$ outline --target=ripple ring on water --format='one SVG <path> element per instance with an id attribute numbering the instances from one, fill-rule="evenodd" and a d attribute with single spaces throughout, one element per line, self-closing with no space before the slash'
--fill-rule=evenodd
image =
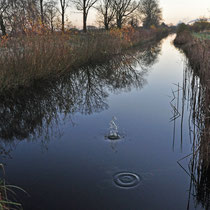
<path id="1" fill-rule="evenodd" d="M 121 187 L 126 188 L 134 187 L 138 185 L 141 179 L 138 175 L 133 173 L 127 172 L 123 172 L 119 173 L 118 172 L 115 176 L 114 174 L 114 181 L 116 185 Z"/>

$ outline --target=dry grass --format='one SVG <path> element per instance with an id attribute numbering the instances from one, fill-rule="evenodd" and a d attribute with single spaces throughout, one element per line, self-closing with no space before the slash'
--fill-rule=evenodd
<path id="1" fill-rule="evenodd" d="M 49 33 L 43 34 L 32 34 L 14 38 L 2 37 L 0 44 L 0 92 L 10 89 L 15 89 L 21 86 L 31 86 L 35 80 L 43 80 L 58 77 L 71 69 L 92 63 L 102 62 L 114 55 L 122 53 L 123 50 L 146 41 L 150 41 L 159 38 L 167 33 L 167 31 L 155 30 L 135 30 L 131 28 L 127 28 L 120 30 L 115 29 L 109 32 L 99 32 L 84 34 L 62 34 L 58 33 L 50 34 Z"/>
<path id="2" fill-rule="evenodd" d="M 184 32 L 182 33 L 177 35 L 177 36 L 174 42 L 177 46 L 183 50 L 190 62 L 193 67 L 194 71 L 198 74 L 201 79 L 202 83 L 208 83 L 208 82 L 210 78 L 210 70 L 209 72 L 210 66 L 210 59 L 209 61 L 210 53 L 210 40 L 208 39 L 200 39 L 200 37 L 194 36 L 192 33 L 188 32 Z"/>
<path id="3" fill-rule="evenodd" d="M 4 176 L 0 178 L 0 210 L 13 210 L 11 209 L 21 210 L 23 209 L 21 204 L 17 202 L 15 196 L 16 194 L 14 190 L 18 190 L 23 192 L 26 193 L 24 190 L 16 186 L 12 185 L 7 185 L 4 178 L 5 174 L 5 172 L 3 164 L 0 164 L 0 168 L 2 171 L 3 175 Z M 9 197 L 12 197 L 12 200 L 9 199 Z"/>

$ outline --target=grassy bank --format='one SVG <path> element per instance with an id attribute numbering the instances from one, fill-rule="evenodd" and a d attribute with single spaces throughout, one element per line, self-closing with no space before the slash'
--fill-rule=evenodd
<path id="1" fill-rule="evenodd" d="M 14 38 L 2 37 L 0 45 L 1 50 L 0 53 L 0 91 L 16 89 L 21 86 L 26 87 L 31 86 L 35 80 L 44 80 L 56 77 L 58 77 L 66 72 L 79 67 L 90 64 L 103 62 L 111 57 L 122 53 L 129 48 L 147 42 L 158 39 L 167 35 L 168 31 L 158 29 L 148 30 L 144 30 L 140 29 L 136 30 L 132 28 L 126 28 L 121 30 L 115 29 L 108 32 L 103 31 L 101 32 L 95 32 L 84 34 L 69 33 L 65 34 L 56 33 L 52 34 L 44 33 L 27 34 L 24 36 Z"/>
<path id="2" fill-rule="evenodd" d="M 182 32 L 177 34 L 176 38 L 174 42 L 175 45 L 183 50 L 189 60 L 190 65 L 191 65 L 203 82 L 207 83 L 210 78 L 210 70 L 209 72 L 210 66 L 210 59 L 209 61 L 210 53 L 210 37 L 208 34 L 191 32 L 189 31 L 184 31 Z"/>
<path id="3" fill-rule="evenodd" d="M 206 33 L 202 32 L 198 33 L 194 32 L 193 34 L 192 32 L 193 37 L 194 37 L 201 40 L 210 40 L 210 33 Z"/>

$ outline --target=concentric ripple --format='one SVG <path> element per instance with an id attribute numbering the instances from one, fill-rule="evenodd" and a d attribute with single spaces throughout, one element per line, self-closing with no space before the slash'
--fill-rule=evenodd
<path id="1" fill-rule="evenodd" d="M 119 173 L 116 173 L 118 174 L 114 175 L 114 180 L 115 184 L 121 187 L 126 188 L 134 187 L 138 185 L 141 179 L 138 175 L 133 173 L 127 172 L 123 172 Z"/>

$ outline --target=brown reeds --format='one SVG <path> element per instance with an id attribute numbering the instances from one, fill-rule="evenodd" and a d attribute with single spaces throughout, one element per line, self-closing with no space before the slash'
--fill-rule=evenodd
<path id="1" fill-rule="evenodd" d="M 9 89 L 15 89 L 22 86 L 24 87 L 31 86 L 34 81 L 47 79 L 57 77 L 72 69 L 93 63 L 102 62 L 114 55 L 122 53 L 122 51 L 138 44 L 157 39 L 167 34 L 167 31 L 157 30 L 135 30 L 132 28 L 126 28 L 121 30 L 115 29 L 108 32 L 102 31 L 83 34 L 82 33 L 76 34 L 47 33 L 41 34 L 31 34 L 14 38 L 4 37 L 0 40 L 0 92 Z"/>
<path id="2" fill-rule="evenodd" d="M 199 76 L 204 83 L 208 82 L 208 81 L 210 77 L 210 70 L 209 72 L 210 66 L 210 59 L 209 61 L 210 53 L 210 40 L 205 40 L 197 38 L 191 33 L 189 31 L 185 31 L 183 32 L 177 35 L 177 36 L 175 40 L 174 39 L 174 44 L 178 47 L 183 50 L 189 60 L 191 65 L 196 73 L 200 75 Z"/>

